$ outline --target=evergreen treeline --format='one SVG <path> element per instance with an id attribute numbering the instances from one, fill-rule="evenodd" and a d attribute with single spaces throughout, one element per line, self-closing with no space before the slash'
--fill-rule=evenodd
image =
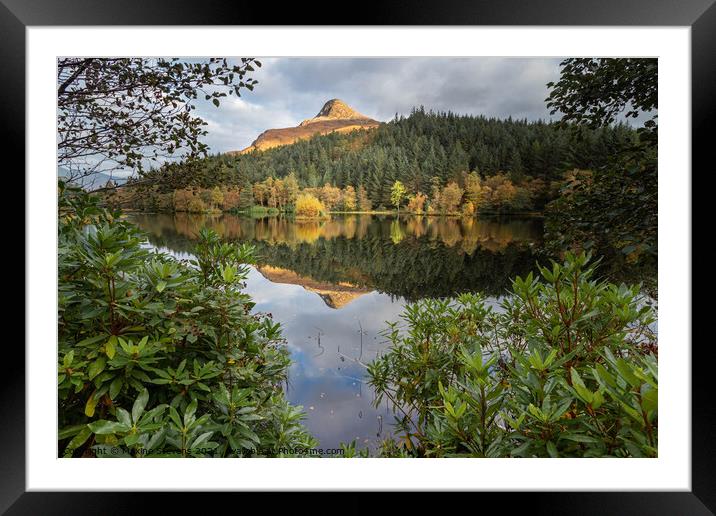
<path id="1" fill-rule="evenodd" d="M 605 165 L 609 155 L 635 140 L 635 131 L 625 125 L 619 125 L 582 130 L 579 138 L 554 123 L 495 118 L 428 111 L 421 107 L 413 110 L 407 118 L 400 116 L 374 130 L 324 135 L 274 149 L 242 155 L 214 155 L 191 165 L 176 165 L 149 172 L 146 177 L 173 189 L 191 186 L 206 188 L 231 185 L 241 187 L 265 181 L 268 177 L 283 178 L 293 172 L 300 188 L 314 188 L 328 184 L 340 188 L 364 188 L 374 208 L 391 206 L 391 189 L 397 180 L 405 185 L 408 196 L 420 193 L 429 194 L 453 181 L 463 189 L 467 172 L 476 171 L 485 179 L 498 175 L 507 177 L 516 185 L 539 179 L 546 190 L 553 181 L 561 180 L 564 171 L 575 169 L 596 169 Z M 545 190 L 535 195 L 534 207 L 540 210 L 549 199 Z"/>

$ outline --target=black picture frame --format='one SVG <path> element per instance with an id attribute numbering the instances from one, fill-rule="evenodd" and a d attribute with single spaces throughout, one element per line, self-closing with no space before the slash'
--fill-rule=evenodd
<path id="1" fill-rule="evenodd" d="M 706 162 L 707 151 L 713 145 L 707 128 L 716 113 L 716 0 L 474 0 L 470 2 L 443 0 L 439 3 L 387 2 L 373 6 L 361 2 L 350 15 L 339 14 L 338 6 L 312 4 L 300 3 L 281 5 L 262 3 L 174 0 L 117 0 L 101 2 L 94 0 L 0 0 L 0 62 L 3 68 L 0 83 L 0 140 L 7 156 L 16 158 L 15 170 L 24 170 L 25 128 L 25 31 L 28 26 L 97 25 L 276 25 L 290 24 L 413 25 L 687 26 L 691 28 L 692 116 L 692 169 L 706 171 L 714 167 Z M 672 492 L 510 493 L 479 493 L 480 499 L 510 497 L 510 508 L 523 503 L 534 513 L 565 514 L 711 514 L 716 512 L 716 430 L 709 355 L 710 342 L 692 340 L 692 492 Z M 6 340 L 3 349 L 3 362 L 13 366 L 4 368 L 0 394 L 0 413 L 3 419 L 0 425 L 0 514 L 125 514 L 147 507 L 146 494 L 25 492 L 25 351 L 18 343 Z M 162 494 L 163 511 L 169 513 L 176 507 L 188 508 L 186 494 Z M 350 500 L 362 495 L 352 493 L 339 502 L 342 507 L 359 505 Z M 14 170 L 18 188 L 25 192 L 24 182 Z M 681 174 L 689 181 L 692 171 L 666 171 Z M 212 507 L 232 495 L 226 494 L 211 502 Z M 302 505 L 299 495 L 291 502 Z M 694 254 L 692 266 L 701 258 Z"/>

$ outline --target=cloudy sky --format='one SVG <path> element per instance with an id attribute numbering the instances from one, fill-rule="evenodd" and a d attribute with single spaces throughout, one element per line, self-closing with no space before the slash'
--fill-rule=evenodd
<path id="1" fill-rule="evenodd" d="M 246 148 L 265 129 L 295 126 L 304 120 L 315 116 L 327 100 L 338 97 L 357 111 L 381 121 L 389 121 L 396 113 L 408 114 L 412 107 L 423 105 L 427 109 L 451 111 L 458 113 L 501 117 L 526 118 L 530 120 L 550 119 L 544 100 L 548 94 L 546 83 L 558 78 L 560 58 L 480 58 L 259 58 L 263 65 L 252 76 L 259 81 L 253 92 L 243 90 L 241 98 L 227 97 L 218 109 L 208 102 L 197 104 L 197 113 L 207 121 L 209 133 L 204 139 L 214 153 Z"/>

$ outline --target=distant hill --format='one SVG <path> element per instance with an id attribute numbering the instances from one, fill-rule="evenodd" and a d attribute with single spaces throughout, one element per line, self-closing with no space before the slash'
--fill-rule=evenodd
<path id="1" fill-rule="evenodd" d="M 112 176 L 104 173 L 98 172 L 74 181 L 86 190 L 91 191 L 105 186 L 110 179 L 117 185 L 123 184 L 128 180 L 124 178 Z M 70 171 L 63 167 L 58 167 L 58 178 L 66 178 L 70 177 Z"/>
<path id="2" fill-rule="evenodd" d="M 379 126 L 380 122 L 372 119 L 356 111 L 339 99 L 330 99 L 322 108 L 315 117 L 304 121 L 296 127 L 266 130 L 248 147 L 240 151 L 232 151 L 227 154 L 245 154 L 256 150 L 261 151 L 280 146 L 292 144 L 299 140 L 308 139 L 316 135 L 321 135 L 336 132 L 347 132 L 374 128 Z"/>

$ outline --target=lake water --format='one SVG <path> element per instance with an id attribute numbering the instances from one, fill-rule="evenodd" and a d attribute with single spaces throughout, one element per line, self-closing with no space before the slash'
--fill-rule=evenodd
<path id="1" fill-rule="evenodd" d="M 357 441 L 358 447 L 373 447 L 390 434 L 394 419 L 389 406 L 373 407 L 374 392 L 366 382 L 365 365 L 385 350 L 388 344 L 381 334 L 388 321 L 398 321 L 405 303 L 425 297 L 449 297 L 466 291 L 481 292 L 493 300 L 509 286 L 511 278 L 528 273 L 534 267 L 542 235 L 541 219 L 471 220 L 430 217 L 336 216 L 325 222 L 296 222 L 283 218 L 254 219 L 225 214 L 218 216 L 179 214 L 135 214 L 128 217 L 148 234 L 150 243 L 155 247 L 188 259 L 201 227 L 213 228 L 226 241 L 251 242 L 256 248 L 258 265 L 251 268 L 245 290 L 256 302 L 255 311 L 269 313 L 280 323 L 293 360 L 286 389 L 287 398 L 294 404 L 302 405 L 307 415 L 306 426 L 319 440 L 321 448 L 337 448 L 340 442 Z"/>

